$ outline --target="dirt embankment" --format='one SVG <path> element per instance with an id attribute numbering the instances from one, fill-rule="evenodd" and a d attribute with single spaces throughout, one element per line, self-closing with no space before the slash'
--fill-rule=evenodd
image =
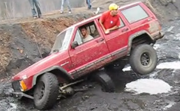
<path id="1" fill-rule="evenodd" d="M 148 6 L 157 16 L 160 20 L 162 24 L 165 22 L 171 21 L 172 20 L 179 19 L 180 13 L 180 1 L 178 0 L 145 0 L 145 2 Z"/>
<path id="2" fill-rule="evenodd" d="M 75 23 L 84 19 L 84 15 L 85 16 L 87 17 L 91 15 L 85 15 L 81 14 L 83 15 L 72 15 L 67 17 L 59 18 L 50 18 L 40 19 L 28 21 L 21 22 L 10 24 L 4 24 L 0 25 L 0 71 L 1 77 L 7 76 L 15 74 L 33 63 L 44 57 L 48 55 L 58 33 L 69 26 L 70 26 Z"/>
<path id="3" fill-rule="evenodd" d="M 74 12 L 81 10 L 81 14 L 73 13 L 75 14 L 69 15 L 64 15 L 60 16 L 54 15 L 47 16 L 46 15 L 44 19 L 39 19 L 35 20 L 33 19 L 23 20 L 19 20 L 15 22 L 14 21 L 8 22 L 4 24 L 0 24 L 0 74 L 1 74 L 0 78 L 6 76 L 12 75 L 15 74 L 33 63 L 37 61 L 41 58 L 47 56 L 50 51 L 51 48 L 57 34 L 67 27 L 75 23 L 91 16 L 87 10 L 86 7 L 80 9 L 76 9 Z M 161 21 L 166 21 L 176 19 L 180 14 L 179 5 L 180 7 L 180 1 L 178 0 L 141 0 L 143 1 L 147 4 L 150 9 L 155 13 Z M 94 8 L 92 9 L 94 12 L 96 8 L 100 6 L 102 12 L 107 9 L 108 4 L 115 2 L 121 6 L 125 4 L 127 4 L 131 2 L 134 2 L 134 0 L 94 0 L 92 4 Z"/>

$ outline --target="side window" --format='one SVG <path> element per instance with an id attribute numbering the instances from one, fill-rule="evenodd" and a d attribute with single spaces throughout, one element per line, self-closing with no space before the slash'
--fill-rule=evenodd
<path id="1" fill-rule="evenodd" d="M 84 43 L 88 42 L 94 39 L 95 38 L 99 37 L 100 36 L 97 28 L 94 22 L 95 21 L 91 22 L 79 27 L 77 31 L 75 36 L 74 41 L 77 41 L 78 43 L 78 45 L 80 45 Z"/>
<path id="2" fill-rule="evenodd" d="M 95 24 L 93 24 L 89 26 L 91 35 L 95 38 L 99 37 L 99 33 L 97 28 Z"/>
<path id="3" fill-rule="evenodd" d="M 81 31 L 77 30 L 74 41 L 77 41 L 79 45 L 83 43 L 82 40 L 82 36 L 81 38 L 80 32 Z"/>
<path id="4" fill-rule="evenodd" d="M 129 23 L 132 23 L 143 19 L 148 17 L 148 15 L 140 5 L 138 5 L 124 10 L 122 10 L 122 14 L 125 16 Z"/>
<path id="5" fill-rule="evenodd" d="M 119 28 L 121 28 L 125 26 L 125 25 L 121 18 L 120 19 L 120 24 Z"/>
<path id="6" fill-rule="evenodd" d="M 93 38 L 95 38 L 99 37 L 99 33 L 97 28 L 94 22 L 93 22 L 87 25 L 87 27 L 88 31 Z"/>
<path id="7" fill-rule="evenodd" d="M 89 26 L 90 30 L 91 33 L 95 32 L 96 28 L 94 24 Z"/>

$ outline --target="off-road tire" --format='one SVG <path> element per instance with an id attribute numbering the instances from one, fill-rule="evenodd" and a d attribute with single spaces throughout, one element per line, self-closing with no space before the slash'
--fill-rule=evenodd
<path id="1" fill-rule="evenodd" d="M 103 91 L 106 92 L 114 92 L 115 91 L 115 87 L 114 83 L 110 77 L 109 75 L 102 71 L 100 71 L 94 75 L 94 79 L 97 80 L 95 81 L 101 85 Z"/>
<path id="2" fill-rule="evenodd" d="M 137 46 L 132 50 L 129 61 L 130 63 L 130 65 L 133 71 L 139 74 L 143 75 L 151 73 L 156 67 L 157 65 L 157 56 L 156 52 L 153 47 L 147 44 L 142 44 Z"/>
<path id="3" fill-rule="evenodd" d="M 56 101 L 58 97 L 59 92 L 58 91 L 59 87 L 58 85 L 58 81 L 56 76 L 50 73 L 45 73 L 45 74 L 41 76 L 39 80 L 38 79 L 37 84 L 34 91 L 34 103 L 36 107 L 36 108 L 41 110 L 44 109 L 48 109 L 53 107 L 56 102 Z M 42 91 L 44 86 L 44 90 L 42 93 L 41 89 Z"/>

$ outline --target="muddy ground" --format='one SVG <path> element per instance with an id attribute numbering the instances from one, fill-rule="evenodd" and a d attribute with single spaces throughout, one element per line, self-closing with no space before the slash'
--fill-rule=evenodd
<path id="1" fill-rule="evenodd" d="M 15 74 L 30 65 L 42 58 L 48 55 L 57 34 L 65 28 L 75 23 L 91 16 L 93 11 L 95 11 L 97 7 L 101 7 L 102 11 L 106 9 L 108 4 L 112 2 L 112 0 L 93 0 L 94 7 L 92 10 L 85 13 L 79 12 L 78 11 L 82 9 L 86 9 L 86 7 L 80 9 L 76 9 L 77 12 L 72 15 L 65 15 L 56 14 L 44 15 L 44 18 L 35 20 L 30 18 L 26 19 L 15 20 L 10 20 L 1 22 L 0 29 L 0 74 L 1 72 L 0 80 L 1 78 L 0 90 L 1 94 L 0 99 L 0 111 L 37 111 L 34 107 L 32 101 L 26 99 L 22 101 L 19 101 L 11 97 L 5 97 L 4 92 L 7 94 L 10 86 L 9 81 L 11 76 Z M 130 82 L 139 79 L 140 77 L 136 75 L 131 71 L 127 72 L 115 71 L 117 72 L 108 72 L 114 75 L 116 79 L 115 79 L 117 88 L 115 93 L 108 93 L 102 92 L 100 87 L 96 83 L 90 82 L 82 84 L 90 84 L 94 87 L 85 92 L 80 92 L 69 98 L 59 101 L 51 111 L 55 111 L 59 110 L 64 111 L 166 111 L 179 111 L 180 97 L 179 91 L 180 91 L 179 83 L 180 79 L 180 70 L 171 68 L 172 69 L 158 69 L 148 76 L 142 78 L 157 78 L 161 79 L 165 81 L 173 87 L 171 92 L 164 94 L 151 95 L 147 94 L 134 95 L 133 93 L 129 93 L 124 91 L 125 85 Z M 179 43 L 180 41 L 180 28 L 179 12 L 180 1 L 176 0 L 145 0 L 145 2 L 156 14 L 160 20 L 163 25 L 163 29 L 166 33 L 165 37 L 157 42 L 155 46 L 159 57 L 159 63 L 179 61 L 180 53 L 179 55 L 180 47 Z M 117 0 L 116 2 L 119 4 L 126 4 L 133 1 L 127 0 Z"/>

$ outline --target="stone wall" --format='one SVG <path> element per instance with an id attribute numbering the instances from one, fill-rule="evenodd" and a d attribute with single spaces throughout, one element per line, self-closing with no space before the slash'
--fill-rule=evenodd
<path id="1" fill-rule="evenodd" d="M 31 16 L 31 10 L 29 2 L 29 0 L 1 0 L 0 5 L 0 20 L 5 19 L 9 19 L 25 17 Z M 49 12 L 55 10 L 59 10 L 61 5 L 61 0 L 39 0 L 40 4 L 40 6 L 43 14 L 44 13 Z M 73 8 L 77 7 L 81 7 L 85 4 L 85 0 L 70 0 L 70 3 Z"/>

